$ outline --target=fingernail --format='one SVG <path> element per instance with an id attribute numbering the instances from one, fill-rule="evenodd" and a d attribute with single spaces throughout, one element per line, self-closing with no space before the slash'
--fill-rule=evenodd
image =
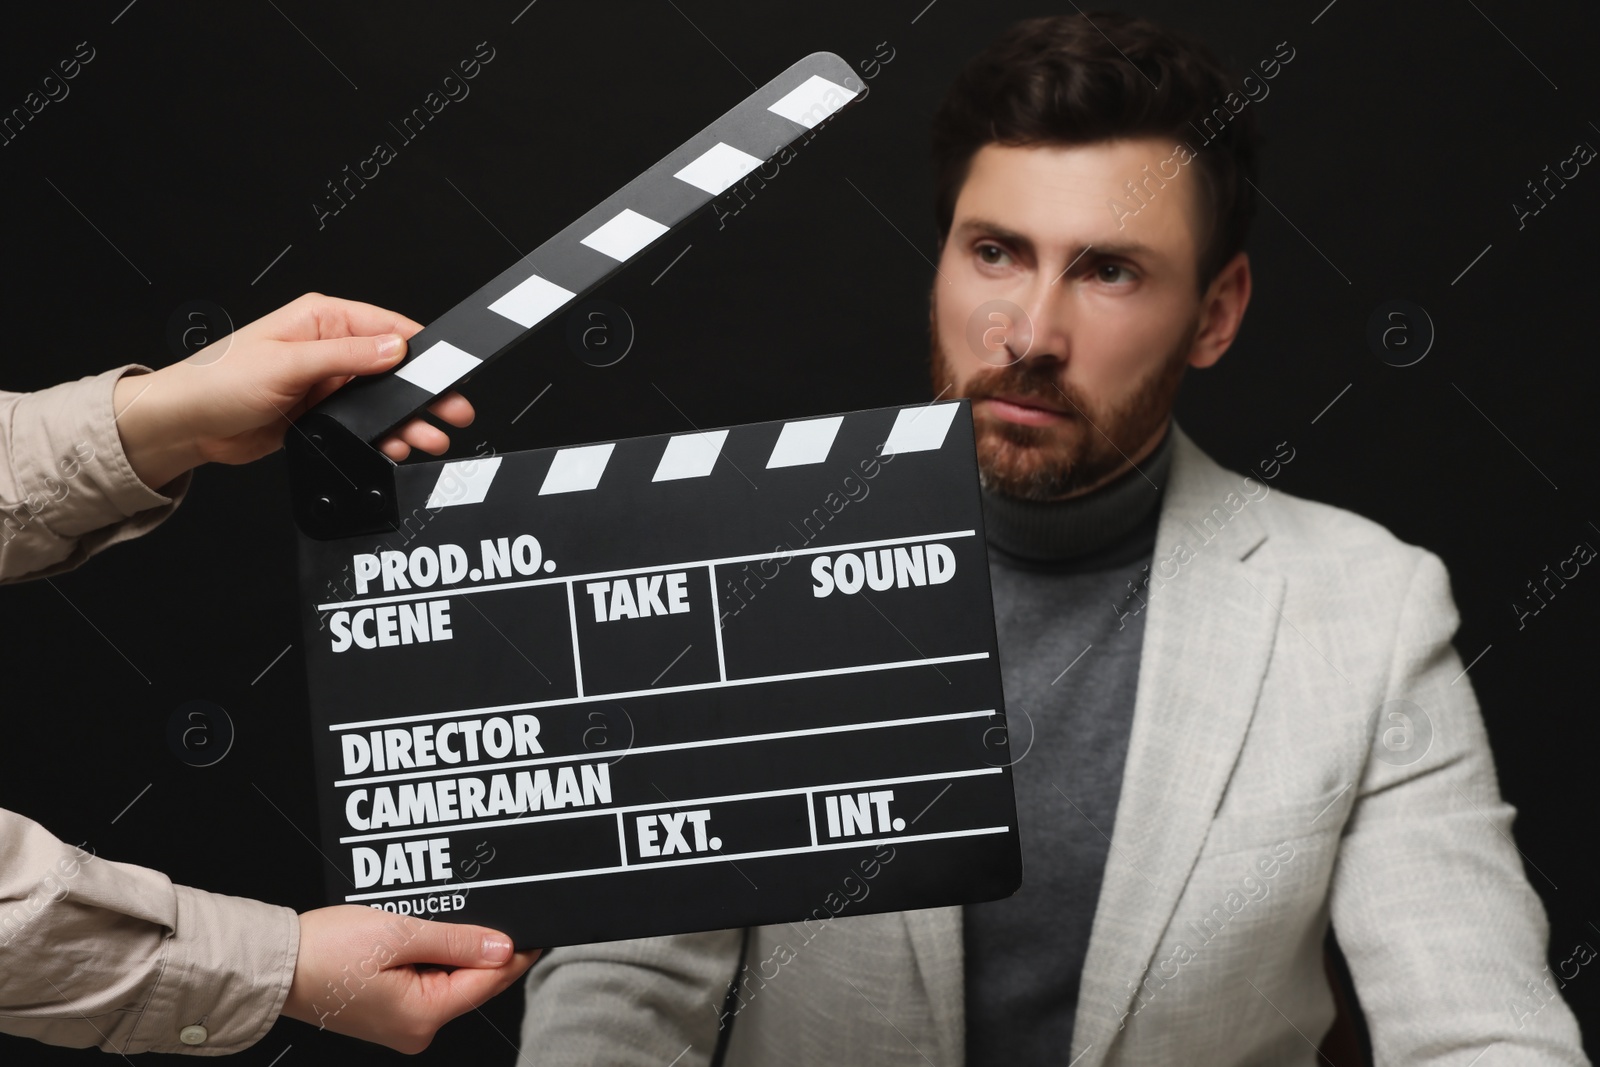
<path id="1" fill-rule="evenodd" d="M 385 360 L 391 359 L 404 347 L 404 339 L 396 334 L 390 334 L 379 337 L 377 349 L 379 360 Z"/>
<path id="2" fill-rule="evenodd" d="M 483 940 L 482 951 L 485 960 L 492 963 L 502 963 L 510 959 L 513 951 L 513 947 L 510 941 L 498 935 L 486 935 Z"/>

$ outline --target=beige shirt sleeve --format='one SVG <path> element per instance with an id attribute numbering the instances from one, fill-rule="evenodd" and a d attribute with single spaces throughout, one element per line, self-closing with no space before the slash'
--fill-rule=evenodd
<path id="1" fill-rule="evenodd" d="M 99 1048 L 128 1054 L 149 1051 L 219 1055 L 241 1051 L 262 1038 L 278 1016 L 291 983 L 298 949 L 298 918 L 291 909 L 175 885 L 158 871 L 102 859 L 58 840 L 32 820 L 0 808 L 0 1031 L 59 1045 Z"/>
<path id="2" fill-rule="evenodd" d="M 142 535 L 166 519 L 183 499 L 192 480 L 188 472 L 156 491 L 144 485 L 129 465 L 114 419 L 112 396 L 116 381 L 126 373 L 148 373 L 149 367 L 129 365 L 32 393 L 0 392 L 0 583 L 43 577 L 75 568 L 92 555 L 116 543 Z"/>
<path id="3" fill-rule="evenodd" d="M 221 1054 L 240 1051 L 262 1038 L 279 1014 L 293 977 L 299 944 L 298 918 L 291 909 L 174 885 L 160 872 L 99 858 L 59 841 L 33 820 L 0 808 L 0 1031 L 56 1044 L 129 1053 L 149 1051 Z M 111 394 L 118 377 L 148 369 L 133 365 L 33 393 L 0 393 L 0 583 L 43 577 L 76 567 L 97 551 L 152 530 L 180 504 L 191 482 L 188 473 L 156 491 L 142 484 L 128 463 L 114 419 Z"/>

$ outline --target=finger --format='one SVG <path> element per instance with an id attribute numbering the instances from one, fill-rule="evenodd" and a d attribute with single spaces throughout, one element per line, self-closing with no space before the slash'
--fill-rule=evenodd
<path id="1" fill-rule="evenodd" d="M 437 417 L 459 428 L 469 426 L 475 418 L 475 410 L 472 404 L 458 392 L 452 391 L 445 394 L 430 404 L 428 410 Z"/>
<path id="2" fill-rule="evenodd" d="M 395 958 L 396 963 L 430 963 L 465 968 L 499 968 L 510 960 L 513 954 L 512 942 L 504 933 L 476 925 L 424 921 L 413 929 L 413 935 Z"/>
<path id="3" fill-rule="evenodd" d="M 343 330 L 343 333 L 323 333 L 322 336 L 365 335 L 394 332 L 407 339 L 423 329 L 423 325 L 397 312 L 373 304 L 324 296 L 315 306 L 321 323 L 327 330 Z"/>
<path id="4" fill-rule="evenodd" d="M 414 419 L 401 427 L 397 435 L 407 444 L 431 455 L 441 455 L 449 448 L 449 439 L 447 434 L 420 419 Z"/>
<path id="5" fill-rule="evenodd" d="M 310 409 L 352 379 L 346 375 L 341 377 L 327 379 L 312 387 L 305 397 L 300 406 L 304 410 Z"/>
<path id="6" fill-rule="evenodd" d="M 396 332 L 407 339 L 422 329 L 422 325 L 397 312 L 374 305 L 315 293 L 308 293 L 260 319 L 266 337 L 283 340 L 310 340 Z"/>
<path id="7" fill-rule="evenodd" d="M 387 333 L 373 336 L 349 336 L 287 343 L 287 364 L 297 382 L 303 382 L 306 389 L 326 378 L 376 373 L 392 368 L 404 354 L 407 342 L 396 333 Z"/>
<path id="8" fill-rule="evenodd" d="M 410 454 L 410 446 L 403 441 L 395 437 L 387 437 L 379 446 L 380 450 L 389 458 L 397 463 L 405 460 Z"/>
<path id="9" fill-rule="evenodd" d="M 395 332 L 408 338 L 420 330 L 422 325 L 403 315 L 381 307 L 312 292 L 307 293 L 250 324 L 248 328 L 271 340 L 300 341 Z"/>
<path id="10" fill-rule="evenodd" d="M 472 1008 L 477 1008 L 515 983 L 526 971 L 528 965 L 519 964 L 515 960 L 503 966 L 491 969 L 462 968 L 447 975 L 451 994 L 448 999 L 441 998 L 440 1006 L 451 1013 L 452 1018 Z"/>

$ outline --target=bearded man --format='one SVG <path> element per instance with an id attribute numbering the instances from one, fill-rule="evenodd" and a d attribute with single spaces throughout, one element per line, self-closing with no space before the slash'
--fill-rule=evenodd
<path id="1" fill-rule="evenodd" d="M 1528 996 L 1544 969 L 1547 918 L 1521 867 L 1478 708 L 1450 639 L 1459 621 L 1441 560 L 1354 513 L 1292 497 L 1267 485 L 1296 454 L 1287 440 L 1243 477 L 1214 463 L 1171 418 L 1185 370 L 1212 366 L 1234 342 L 1251 295 L 1251 266 L 1243 246 L 1254 204 L 1255 126 L 1230 77 L 1203 45 L 1141 19 L 1102 14 L 1034 19 L 1012 28 L 964 67 L 934 118 L 935 213 L 941 240 L 930 305 L 934 394 L 971 398 L 1023 853 L 1023 888 L 1012 898 L 964 907 L 838 918 L 814 938 L 786 925 L 555 949 L 529 974 L 524 1049 L 539 1064 L 942 1065 L 1315 1064 L 1336 1008 L 1323 960 L 1330 924 L 1347 961 L 1377 1062 L 1411 1064 L 1497 1062 L 1584 1063 L 1576 1023 L 1559 996 Z"/>

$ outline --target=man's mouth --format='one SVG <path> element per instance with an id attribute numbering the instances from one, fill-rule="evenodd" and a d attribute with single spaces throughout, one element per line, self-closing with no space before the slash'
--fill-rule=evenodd
<path id="1" fill-rule="evenodd" d="M 1070 418 L 1071 414 L 1061 409 L 1041 403 L 1029 397 L 1011 396 L 992 396 L 981 399 L 987 410 L 1004 420 L 1025 425 L 1036 426 L 1055 425 Z"/>

